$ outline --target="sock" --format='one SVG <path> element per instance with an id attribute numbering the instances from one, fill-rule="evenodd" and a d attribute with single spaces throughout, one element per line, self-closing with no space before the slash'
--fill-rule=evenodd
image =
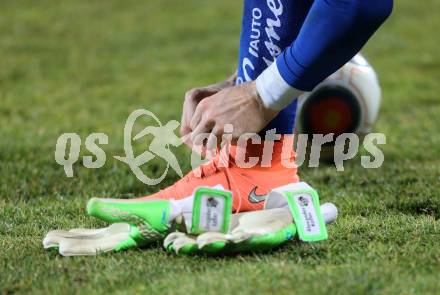
<path id="1" fill-rule="evenodd" d="M 294 41 L 298 34 L 306 16 L 313 2 L 309 0 L 245 0 L 244 4 L 238 63 L 237 84 L 255 80 L 275 59 L 280 53 Z M 264 137 L 265 131 L 270 130 L 275 128 L 277 134 L 292 134 L 294 126 L 296 113 L 297 103 L 294 101 L 281 111 L 260 134 Z M 296 97 L 291 97 L 291 102 Z"/>

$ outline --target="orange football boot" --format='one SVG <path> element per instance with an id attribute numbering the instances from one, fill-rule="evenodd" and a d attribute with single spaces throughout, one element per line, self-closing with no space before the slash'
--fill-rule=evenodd
<path id="1" fill-rule="evenodd" d="M 233 195 L 233 208 L 234 212 L 250 211 L 262 209 L 267 195 L 271 189 L 299 181 L 297 173 L 297 167 L 294 162 L 295 158 L 295 154 L 293 150 L 293 136 L 284 135 L 280 141 L 264 141 L 260 144 L 248 144 L 246 148 L 237 146 L 229 146 L 229 154 L 227 148 L 223 148 L 219 153 L 208 162 L 196 168 L 174 184 L 169 187 L 151 195 L 139 198 L 138 200 L 152 199 L 174 199 L 178 200 L 191 196 L 196 188 L 203 186 L 211 186 L 222 185 L 224 189 L 232 191 Z M 244 168 L 243 163 L 249 163 L 249 161 L 253 161 L 254 166 L 250 168 Z M 270 151 L 273 144 L 273 152 Z"/>

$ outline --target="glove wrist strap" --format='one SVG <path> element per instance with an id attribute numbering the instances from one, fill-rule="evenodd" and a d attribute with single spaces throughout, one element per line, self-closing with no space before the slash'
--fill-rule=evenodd
<path id="1" fill-rule="evenodd" d="M 321 212 L 318 193 L 305 182 L 298 183 L 287 185 L 273 190 L 269 195 L 265 205 L 265 209 L 288 207 L 291 213 L 298 232 L 298 236 L 300 240 L 308 242 L 318 241 L 327 239 L 328 235 L 325 222 Z"/>
<path id="2" fill-rule="evenodd" d="M 232 208 L 232 196 L 231 192 L 213 188 L 205 188 L 203 187 L 196 190 L 194 194 L 193 209 L 190 228 L 189 232 L 192 234 L 198 234 L 206 232 L 217 232 L 226 233 L 229 231 Z"/>

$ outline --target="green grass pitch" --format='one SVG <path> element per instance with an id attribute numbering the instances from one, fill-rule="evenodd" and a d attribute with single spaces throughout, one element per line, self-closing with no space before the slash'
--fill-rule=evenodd
<path id="1" fill-rule="evenodd" d="M 440 4 L 438 0 L 417 1 L 396 0 L 393 16 L 363 51 L 379 73 L 383 89 L 383 103 L 376 130 L 387 134 L 387 143 L 383 148 L 386 163 L 379 169 L 363 170 L 359 157 L 347 164 L 344 172 L 337 172 L 333 166 L 301 169 L 301 177 L 318 189 L 323 200 L 334 202 L 340 209 L 340 220 L 329 229 L 331 240 L 316 244 L 292 243 L 272 253 L 215 258 L 199 257 L 177 257 L 167 254 L 159 247 L 96 257 L 64 258 L 42 249 L 41 240 L 48 229 L 99 226 L 104 224 L 84 215 L 86 200 L 92 196 L 131 197 L 155 192 L 160 187 L 145 186 L 137 180 L 126 165 L 113 159 L 114 155 L 123 155 L 123 125 L 129 113 L 143 106 L 159 115 L 162 121 L 179 119 L 183 95 L 187 89 L 223 79 L 235 70 L 242 1 L 223 1 L 181 0 L 159 1 L 76 0 L 60 1 L 2 0 L 0 6 L 0 293 L 58 293 L 201 294 L 434 294 L 440 292 L 440 99 L 440 59 L 439 54 Z M 109 159 L 104 167 L 96 170 L 86 169 L 78 162 L 74 167 L 74 179 L 66 178 L 63 169 L 54 160 L 55 142 L 62 132 L 78 132 L 83 140 L 91 132 L 106 132 L 109 136 L 109 144 L 103 147 Z M 181 159 L 188 159 L 188 152 L 182 147 L 175 152 Z M 151 166 L 150 173 L 158 175 L 163 167 L 159 163 Z M 179 178 L 171 174 L 160 186 L 165 187 Z M 189 169 L 189 160 L 185 160 L 182 168 Z"/>

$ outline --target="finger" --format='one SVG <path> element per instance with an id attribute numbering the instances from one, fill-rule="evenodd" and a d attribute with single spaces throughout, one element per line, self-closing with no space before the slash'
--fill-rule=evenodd
<path id="1" fill-rule="evenodd" d="M 197 100 L 195 99 L 199 96 L 200 88 L 194 88 L 190 90 L 185 93 L 185 101 L 192 101 Z"/>
<path id="2" fill-rule="evenodd" d="M 181 139 L 183 143 L 187 145 L 187 146 L 191 148 L 193 147 L 193 143 L 191 139 L 191 129 L 190 132 L 184 135 L 182 135 Z"/>
<path id="3" fill-rule="evenodd" d="M 195 128 L 191 134 L 191 139 L 194 145 L 206 145 L 204 144 L 203 144 L 207 139 L 212 130 L 213 124 L 205 120 L 202 120 Z"/>
<path id="4" fill-rule="evenodd" d="M 183 111 L 181 123 L 180 133 L 182 137 L 190 133 L 191 132 L 190 123 L 190 119 L 187 118 L 187 114 L 184 114 L 188 111 L 184 109 L 186 108 L 185 106 Z"/>
<path id="5" fill-rule="evenodd" d="M 191 100 L 187 101 L 185 101 L 183 105 L 182 118 L 181 127 L 180 131 L 182 136 L 183 136 L 191 132 L 190 123 L 196 109 L 197 105 L 197 103 Z"/>
<path id="6" fill-rule="evenodd" d="M 95 255 L 107 252 L 112 251 L 122 243 L 130 239 L 128 231 L 125 235 L 110 235 L 104 236 L 99 239 L 73 238 L 66 238 L 61 240 L 59 244 L 59 253 L 63 256 L 72 256 Z"/>
<path id="7" fill-rule="evenodd" d="M 196 250 L 197 248 L 197 243 L 195 239 L 185 235 L 175 239 L 172 245 L 172 249 L 176 252 L 176 254 L 182 253 L 184 254 L 188 254 Z"/>
<path id="8" fill-rule="evenodd" d="M 108 252 L 117 249 L 121 244 L 128 245 L 130 244 L 135 245 L 130 237 L 131 229 L 130 225 L 121 223 L 117 223 L 103 229 L 98 233 L 94 235 L 75 235 L 68 237 L 59 238 L 59 253 L 64 256 L 94 255 L 105 252 Z"/>
<path id="9" fill-rule="evenodd" d="M 239 243 L 250 239 L 253 237 L 252 233 L 249 233 L 245 231 L 239 231 L 231 233 L 231 234 L 229 238 L 233 243 Z"/>
<path id="10" fill-rule="evenodd" d="M 91 256 L 96 255 L 100 253 L 100 247 L 95 241 L 91 242 L 88 242 L 83 240 L 79 240 L 73 239 L 69 240 L 65 239 L 67 240 L 61 240 L 59 246 L 59 254 L 63 256 Z"/>
<path id="11" fill-rule="evenodd" d="M 202 88 L 196 88 L 192 89 L 185 94 L 185 100 L 189 101 L 193 101 L 197 103 L 204 99 L 205 98 L 219 92 L 220 89 L 212 87 L 204 87 Z"/>
<path id="12" fill-rule="evenodd" d="M 86 236 L 90 236 L 98 234 L 102 232 L 106 231 L 107 228 L 91 229 L 76 228 L 74 229 L 69 230 L 70 233 L 72 233 Z"/>
<path id="13" fill-rule="evenodd" d="M 196 153 L 196 154 L 200 155 L 201 159 L 205 158 L 207 153 L 206 149 L 203 145 L 199 144 L 197 144 L 193 143 L 191 147 L 192 152 Z"/>
<path id="14" fill-rule="evenodd" d="M 125 233 L 130 231 L 130 225 L 125 223 L 115 223 L 108 227 L 93 229 L 86 229 L 80 228 L 72 229 L 68 231 L 62 230 L 54 230 L 49 232 L 45 237 L 43 241 L 43 245 L 45 249 L 49 248 L 58 247 L 61 241 L 68 239 L 84 239 L 93 240 L 100 239 L 105 236 L 125 234 Z"/>
<path id="15" fill-rule="evenodd" d="M 212 130 L 208 138 L 206 145 L 206 149 L 209 150 L 215 150 L 215 149 L 220 147 L 221 141 L 222 132 L 222 128 L 215 126 Z"/>
<path id="16" fill-rule="evenodd" d="M 327 223 L 325 224 L 330 224 L 336 220 L 338 216 L 338 210 L 336 206 L 334 204 L 330 203 L 325 203 L 321 205 L 321 211 L 324 218 L 324 221 Z"/>
<path id="17" fill-rule="evenodd" d="M 203 111 L 204 113 L 203 104 L 199 104 L 196 108 L 194 113 L 191 119 L 189 127 L 190 127 L 190 129 L 194 131 L 199 124 L 202 119 Z"/>
<path id="18" fill-rule="evenodd" d="M 46 249 L 51 248 L 58 247 L 60 241 L 64 236 L 68 236 L 70 234 L 68 231 L 60 230 L 53 230 L 55 231 L 50 231 L 45 237 L 43 240 L 43 247 Z"/>
<path id="19" fill-rule="evenodd" d="M 189 123 L 188 123 L 183 120 L 182 121 L 182 125 L 180 129 L 180 133 L 182 137 L 186 136 L 187 135 L 191 132 L 191 128 L 189 127 Z M 186 143 L 185 141 L 182 142 Z"/>
<path id="20" fill-rule="evenodd" d="M 202 234 L 197 237 L 197 245 L 199 249 L 203 249 L 208 252 L 212 252 L 211 251 L 215 252 L 219 251 L 225 247 L 228 242 L 228 239 L 226 235 L 222 233 L 212 232 L 208 232 Z"/>
<path id="21" fill-rule="evenodd" d="M 58 247 L 60 242 L 64 239 L 81 238 L 88 238 L 92 239 L 97 237 L 103 234 L 108 231 L 108 227 L 104 228 L 98 229 L 73 229 L 68 231 L 62 230 L 54 230 L 49 232 L 45 237 L 43 241 L 43 247 L 46 249 L 51 248 Z"/>
<path id="22" fill-rule="evenodd" d="M 166 237 L 164 240 L 163 245 L 165 249 L 169 250 L 172 246 L 175 240 L 179 239 L 177 238 L 185 237 L 186 235 L 185 233 L 179 232 L 173 232 L 166 236 Z"/>

